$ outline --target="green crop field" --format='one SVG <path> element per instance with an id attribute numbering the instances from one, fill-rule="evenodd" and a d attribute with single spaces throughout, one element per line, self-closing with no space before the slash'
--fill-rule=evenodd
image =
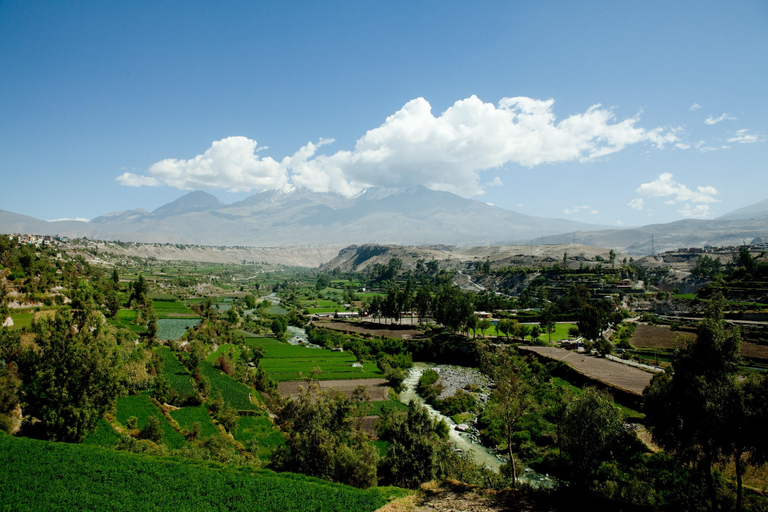
<path id="1" fill-rule="evenodd" d="M 185 438 L 172 427 L 159 409 L 154 404 L 148 396 L 144 395 L 133 395 L 125 397 L 120 397 L 117 401 L 117 419 L 124 427 L 129 417 L 134 416 L 137 418 L 137 426 L 140 430 L 147 423 L 150 416 L 155 416 L 160 420 L 164 432 L 163 437 L 163 441 L 169 448 L 174 449 L 182 448 L 186 443 Z"/>
<path id="2" fill-rule="evenodd" d="M 285 443 L 285 438 L 276 428 L 265 412 L 261 411 L 257 411 L 256 415 L 241 416 L 234 433 L 235 439 L 243 443 L 253 440 L 258 442 L 260 458 L 265 459 L 269 457 L 277 448 Z"/>
<path id="3" fill-rule="evenodd" d="M 362 368 L 352 366 L 356 361 L 354 354 L 321 349 L 315 349 L 281 343 L 261 345 L 265 350 L 265 357 L 259 362 L 271 378 L 279 382 L 286 381 L 300 380 L 308 376 L 315 367 L 319 367 L 322 372 L 317 378 L 321 380 L 353 379 L 364 378 L 378 378 L 383 375 L 376 365 L 372 363 L 364 363 Z M 300 371 L 304 375 L 299 375 Z"/>
<path id="4" fill-rule="evenodd" d="M 155 350 L 159 352 L 163 359 L 163 374 L 169 381 L 171 389 L 184 396 L 195 395 L 197 392 L 191 381 L 191 376 L 187 369 L 181 364 L 170 348 L 166 347 L 159 347 Z"/>
<path id="5" fill-rule="evenodd" d="M 20 313 L 13 313 L 11 316 L 13 323 L 13 329 L 17 329 L 30 328 L 32 324 L 34 317 L 34 312 L 22 312 Z"/>
<path id="6" fill-rule="evenodd" d="M 277 474 L 270 471 L 228 467 L 221 464 L 168 457 L 160 457 L 107 450 L 98 447 L 41 441 L 0 434 L 0 506 L 1 510 L 28 511 L 70 510 L 151 511 L 198 511 L 231 510 L 346 512 L 351 511 L 372 511 L 407 492 L 396 488 L 375 488 L 363 490 L 289 473 Z"/>
<path id="7" fill-rule="evenodd" d="M 178 423 L 180 427 L 187 430 L 191 430 L 196 422 L 200 423 L 201 429 L 200 437 L 203 439 L 219 433 L 219 429 L 214 425 L 205 405 L 190 407 L 184 407 L 170 412 L 171 417 Z"/>
<path id="8" fill-rule="evenodd" d="M 256 346 L 263 347 L 279 345 L 284 345 L 284 343 L 279 340 L 275 338 L 269 338 L 257 337 L 252 335 L 248 335 L 245 337 L 244 344 L 247 346 Z"/>
<path id="9" fill-rule="evenodd" d="M 158 318 L 162 319 L 178 317 L 188 317 L 197 318 L 198 316 L 194 311 L 187 307 L 184 303 L 175 301 L 153 301 L 154 310 Z"/>
<path id="10" fill-rule="evenodd" d="M 85 444 L 98 446 L 106 448 L 110 448 L 114 446 L 120 438 L 120 434 L 112 427 L 106 419 L 101 418 L 97 424 L 96 429 L 88 435 L 84 442 Z"/>
<path id="11" fill-rule="evenodd" d="M 185 334 L 187 329 L 197 325 L 200 321 L 199 319 L 177 318 L 167 318 L 165 319 L 159 319 L 157 323 L 158 325 L 157 338 L 163 340 L 177 340 Z"/>
<path id="12" fill-rule="evenodd" d="M 255 391 L 242 384 L 214 367 L 211 363 L 205 361 L 201 363 L 202 373 L 210 379 L 212 387 L 212 393 L 221 392 L 224 401 L 232 406 L 235 410 L 257 410 L 258 408 L 248 397 L 252 395 L 256 396 Z"/>

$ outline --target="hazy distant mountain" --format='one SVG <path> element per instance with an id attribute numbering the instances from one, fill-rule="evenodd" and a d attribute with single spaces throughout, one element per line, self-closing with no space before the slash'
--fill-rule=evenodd
<path id="1" fill-rule="evenodd" d="M 172 202 L 155 209 L 151 215 L 156 218 L 161 218 L 193 212 L 214 210 L 225 205 L 214 196 L 203 191 L 193 191 Z"/>
<path id="2" fill-rule="evenodd" d="M 732 246 L 750 243 L 755 238 L 768 238 L 768 215 L 754 219 L 728 219 L 700 220 L 687 219 L 664 224 L 649 225 L 637 228 L 617 229 L 575 233 L 575 240 L 578 244 L 611 248 L 633 255 L 647 255 L 680 248 L 701 247 L 706 245 L 719 246 Z M 544 237 L 543 244 L 558 244 L 573 241 L 574 235 L 567 233 L 563 235 Z"/>
<path id="3" fill-rule="evenodd" d="M 759 218 L 768 215 L 768 199 L 766 199 L 757 203 L 738 209 L 717 218 L 717 220 L 750 219 Z"/>
<path id="4" fill-rule="evenodd" d="M 418 187 L 406 190 L 373 188 L 349 198 L 334 194 L 316 193 L 303 189 L 265 191 L 230 205 L 223 204 L 215 197 L 204 192 L 192 192 L 151 212 L 139 209 L 102 215 L 88 223 L 71 221 L 46 222 L 0 210 L 0 232 L 21 232 L 53 234 L 111 240 L 261 247 L 364 244 L 369 243 L 400 245 L 466 245 L 579 243 L 639 255 L 683 247 L 709 245 L 736 245 L 760 237 L 768 240 L 768 214 L 752 219 L 744 219 L 739 216 L 760 214 L 759 203 L 714 220 L 687 220 L 628 229 L 618 229 L 566 220 L 529 216 L 444 192 Z"/>
<path id="5" fill-rule="evenodd" d="M 355 197 L 349 198 L 334 194 L 316 193 L 303 189 L 264 191 L 232 205 L 225 205 L 213 196 L 204 192 L 192 192 L 149 213 L 144 210 L 131 210 L 103 215 L 84 225 L 87 236 L 132 241 L 254 246 L 369 243 L 485 245 L 503 240 L 519 240 L 577 230 L 598 229 L 602 226 L 525 215 L 447 193 L 419 187 L 412 189 L 369 189 Z M 50 231 L 50 225 L 34 225 L 36 231 Z M 1 222 L 0 230 L 7 230 Z M 78 225 L 77 234 L 83 235 Z"/>

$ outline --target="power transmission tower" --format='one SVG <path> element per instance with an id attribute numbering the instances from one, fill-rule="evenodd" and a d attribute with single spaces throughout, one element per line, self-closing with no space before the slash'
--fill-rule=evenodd
<path id="1" fill-rule="evenodd" d="M 655 257 L 655 247 L 654 236 L 652 233 L 652 256 Z"/>

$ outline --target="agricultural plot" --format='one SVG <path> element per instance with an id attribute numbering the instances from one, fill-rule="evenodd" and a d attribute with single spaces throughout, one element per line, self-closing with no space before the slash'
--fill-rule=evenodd
<path id="1" fill-rule="evenodd" d="M 181 428 L 189 431 L 193 428 L 195 423 L 199 423 L 201 428 L 200 434 L 200 438 L 204 439 L 219 433 L 219 429 L 214 425 L 205 405 L 201 405 L 193 407 L 184 407 L 170 412 L 171 417 L 178 423 Z"/>
<path id="2" fill-rule="evenodd" d="M 639 369 L 606 359 L 588 356 L 583 354 L 553 347 L 544 347 L 528 346 L 519 348 L 553 359 L 565 362 L 578 372 L 590 378 L 621 390 L 637 395 L 641 395 L 646 386 L 650 383 L 653 374 Z"/>
<path id="3" fill-rule="evenodd" d="M 137 428 L 141 429 L 147 423 L 150 416 L 155 416 L 160 420 L 163 430 L 163 441 L 170 449 L 178 449 L 183 447 L 186 443 L 185 438 L 170 425 L 162 412 L 158 409 L 147 395 L 133 395 L 125 397 L 120 397 L 117 401 L 117 419 L 124 427 L 128 419 L 132 416 L 137 417 Z"/>
<path id="4" fill-rule="evenodd" d="M 242 443 L 247 443 L 255 440 L 258 444 L 258 452 L 261 459 L 269 458 L 274 451 L 285 443 L 285 437 L 277 430 L 272 422 L 264 412 L 258 411 L 256 415 L 241 416 L 235 429 L 234 436 L 236 440 Z"/>
<path id="5" fill-rule="evenodd" d="M 240 346 L 232 344 L 225 344 L 218 347 L 217 350 L 208 355 L 206 359 L 209 363 L 214 364 L 220 356 L 225 355 L 229 355 L 232 359 L 233 363 L 237 362 L 242 351 L 242 349 Z"/>
<path id="6" fill-rule="evenodd" d="M 279 345 L 284 345 L 284 343 L 279 340 L 275 338 L 271 338 L 257 337 L 244 332 L 245 331 L 239 331 L 246 335 L 244 342 L 245 345 L 250 347 L 255 346 L 263 347 Z"/>
<path id="7" fill-rule="evenodd" d="M 159 319 L 157 323 L 158 325 L 157 338 L 161 340 L 179 340 L 186 332 L 186 330 L 196 325 L 200 322 L 200 319 L 172 318 L 167 318 L 165 319 Z"/>
<path id="8" fill-rule="evenodd" d="M 211 363 L 205 361 L 201 363 L 202 373 L 210 379 L 212 388 L 212 395 L 220 392 L 225 402 L 237 410 L 258 410 L 258 407 L 251 401 L 250 397 L 255 391 L 242 384 L 214 367 Z"/>
<path id="9" fill-rule="evenodd" d="M 20 330 L 26 328 L 31 328 L 34 317 L 34 312 L 22 312 L 20 313 L 13 313 L 11 316 L 13 323 L 13 329 L 17 329 Z"/>
<path id="10" fill-rule="evenodd" d="M 116 321 L 119 326 L 126 328 L 134 332 L 142 332 L 146 330 L 144 328 L 139 326 L 134 323 L 136 318 L 136 311 L 129 309 L 122 309 L 118 311 L 116 317 Z"/>
<path id="11" fill-rule="evenodd" d="M 168 347 L 159 347 L 155 349 L 163 357 L 163 374 L 169 381 L 171 389 L 184 396 L 196 395 L 197 392 L 191 380 L 191 375 Z"/>
<path id="12" fill-rule="evenodd" d="M 157 300 L 153 302 L 154 311 L 159 319 L 178 318 L 182 318 L 186 317 L 191 318 L 198 318 L 198 315 L 194 311 L 187 307 L 184 303 L 176 301 L 161 301 Z"/>
<path id="13" fill-rule="evenodd" d="M 79 510 L 109 510 L 119 512 L 202 510 L 316 511 L 321 512 L 372 511 L 384 505 L 390 499 L 404 495 L 405 491 L 392 488 L 375 488 L 363 490 L 288 473 L 277 474 L 270 471 L 234 468 L 211 462 L 163 458 L 104 449 L 92 446 L 50 442 L 0 435 L 0 486 L 0 509 L 20 511 Z"/>
<path id="14" fill-rule="evenodd" d="M 120 434 L 112 427 L 106 419 L 100 418 L 94 431 L 88 435 L 84 442 L 84 444 L 97 446 L 105 448 L 110 448 L 114 446 L 120 438 Z"/>
<path id="15" fill-rule="evenodd" d="M 322 373 L 317 376 L 317 380 L 332 380 L 374 378 L 380 378 L 383 374 L 374 363 L 365 363 L 361 366 L 353 366 L 356 361 L 354 354 L 320 349 L 312 349 L 305 347 L 281 344 L 265 346 L 265 358 L 260 361 L 261 366 L 277 382 L 301 380 L 309 376 L 314 368 L 319 367 Z"/>

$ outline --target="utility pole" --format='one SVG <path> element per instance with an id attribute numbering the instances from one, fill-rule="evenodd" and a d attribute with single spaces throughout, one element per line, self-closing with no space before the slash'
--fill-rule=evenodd
<path id="1" fill-rule="evenodd" d="M 655 257 L 655 247 L 654 236 L 652 233 L 652 256 Z"/>

